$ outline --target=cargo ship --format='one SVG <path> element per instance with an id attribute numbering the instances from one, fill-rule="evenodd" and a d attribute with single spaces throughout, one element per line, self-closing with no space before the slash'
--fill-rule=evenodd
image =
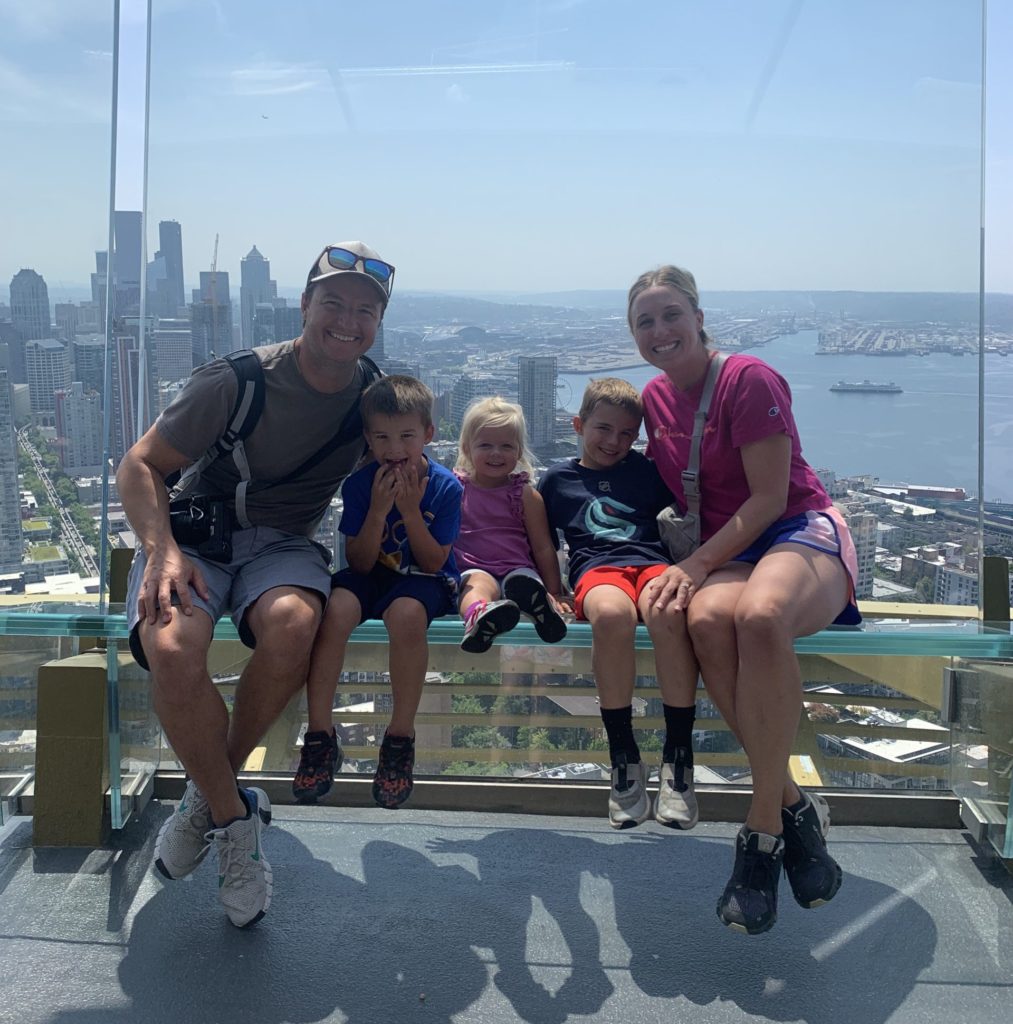
<path id="1" fill-rule="evenodd" d="M 831 386 L 828 390 L 838 392 L 875 393 L 902 393 L 903 389 L 893 381 L 883 383 L 866 380 L 859 382 L 850 382 L 841 380 Z"/>

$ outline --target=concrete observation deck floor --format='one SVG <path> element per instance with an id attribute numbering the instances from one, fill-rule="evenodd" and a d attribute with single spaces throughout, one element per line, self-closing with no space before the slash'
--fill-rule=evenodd
<path id="1" fill-rule="evenodd" d="M 205 862 L 189 880 L 165 883 L 150 867 L 155 836 L 171 805 L 155 803 L 105 850 L 31 849 L 31 821 L 15 818 L 0 830 L 0 1021 L 24 1024 L 288 1024 L 292 1022 L 449 1022 L 559 1024 L 569 1019 L 645 1024 L 686 1020 L 704 1024 L 761 1020 L 869 1024 L 1007 1024 L 1013 1017 L 1013 879 L 960 831 L 839 826 L 831 831 L 832 849 L 846 871 L 844 886 L 831 905 L 802 911 L 782 884 L 779 922 L 768 935 L 747 938 L 719 925 L 715 903 L 730 870 L 734 824 L 702 824 L 689 834 L 671 833 L 654 824 L 617 834 L 602 819 L 278 806 L 263 845 L 274 871 L 274 899 L 266 919 L 247 931 L 233 929 L 217 904 L 215 867 Z"/>

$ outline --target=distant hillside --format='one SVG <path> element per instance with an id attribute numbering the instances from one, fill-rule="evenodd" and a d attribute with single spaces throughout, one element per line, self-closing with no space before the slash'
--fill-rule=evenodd
<path id="1" fill-rule="evenodd" d="M 947 324 L 976 324 L 978 320 L 978 294 L 971 293 L 823 291 L 703 291 L 702 302 L 705 309 L 739 312 L 786 311 L 800 313 L 826 313 L 849 316 L 868 321 L 924 322 L 929 321 Z M 523 302 L 599 311 L 609 311 L 625 316 L 626 292 L 617 290 L 545 292 L 541 293 L 507 293 L 487 298 L 503 303 Z M 1013 295 L 1001 293 L 986 293 L 986 322 L 996 330 L 1013 331 Z"/>

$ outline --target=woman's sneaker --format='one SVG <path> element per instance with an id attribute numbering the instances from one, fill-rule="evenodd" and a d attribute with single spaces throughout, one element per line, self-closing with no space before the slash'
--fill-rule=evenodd
<path id="1" fill-rule="evenodd" d="M 241 791 L 248 808 L 247 816 L 232 822 L 227 826 L 209 831 L 206 836 L 207 845 L 215 847 L 219 869 L 219 899 L 233 925 L 244 928 L 259 921 L 269 909 L 273 887 L 273 872 L 261 849 L 261 824 L 271 816 L 269 800 L 262 789 L 250 788 Z"/>
<path id="2" fill-rule="evenodd" d="M 782 837 L 751 831 L 743 825 L 736 838 L 736 854 L 733 872 L 717 905 L 717 913 L 722 922 L 732 929 L 750 934 L 759 934 L 770 929 L 776 921 L 778 888 L 785 847 Z"/>
<path id="3" fill-rule="evenodd" d="M 528 575 L 522 574 L 506 578 L 504 585 L 504 597 L 516 603 L 522 613 L 529 615 L 533 620 L 537 634 L 544 643 L 555 643 L 560 641 L 566 636 L 567 630 L 566 622 L 553 606 L 546 589 L 540 581 Z"/>
<path id="4" fill-rule="evenodd" d="M 343 761 L 343 753 L 334 728 L 330 732 L 314 731 L 305 734 L 298 768 L 294 777 L 292 787 L 294 796 L 299 803 L 314 803 L 331 789 L 335 773 Z"/>
<path id="5" fill-rule="evenodd" d="M 694 786 L 692 765 L 687 765 L 690 753 L 684 748 L 677 748 L 673 762 L 663 762 L 661 769 L 659 789 L 654 806 L 654 817 L 657 822 L 667 827 L 688 830 L 692 829 L 699 821 L 699 808 Z"/>
<path id="6" fill-rule="evenodd" d="M 398 809 L 410 796 L 413 789 L 413 771 L 415 756 L 414 738 L 393 740 L 386 734 L 380 748 L 377 767 L 372 787 L 372 794 L 375 802 L 381 807 L 389 809 Z"/>
<path id="7" fill-rule="evenodd" d="M 213 826 L 208 802 L 193 781 L 189 781 L 182 799 L 174 813 L 163 823 L 156 840 L 154 855 L 154 866 L 166 879 L 175 880 L 185 877 L 195 870 L 207 854 L 209 848 L 205 836 Z"/>
<path id="8" fill-rule="evenodd" d="M 784 866 L 795 900 L 804 908 L 810 909 L 830 901 L 841 887 L 843 871 L 827 850 L 825 838 L 830 826 L 830 814 L 828 805 L 820 795 L 800 790 L 805 803 L 801 809 L 794 812 L 782 807 L 783 836 L 785 845 Z"/>
<path id="9" fill-rule="evenodd" d="M 647 820 L 651 813 L 651 805 L 647 792 L 648 775 L 646 765 L 642 762 L 628 763 L 625 753 L 620 753 L 616 758 L 612 770 L 612 782 L 608 804 L 608 813 L 610 825 L 616 829 L 625 829 L 634 827 Z"/>
<path id="10" fill-rule="evenodd" d="M 477 602 L 472 608 L 465 620 L 464 637 L 460 645 L 463 650 L 470 653 L 483 653 L 489 650 L 495 637 L 514 628 L 518 623 L 520 616 L 520 609 L 512 600 L 500 600 L 493 602 Z"/>

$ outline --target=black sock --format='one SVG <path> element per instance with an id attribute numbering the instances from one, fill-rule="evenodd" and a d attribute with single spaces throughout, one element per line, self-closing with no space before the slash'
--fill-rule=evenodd
<path id="1" fill-rule="evenodd" d="M 632 726 L 632 704 L 622 708 L 610 709 L 602 708 L 600 712 L 607 735 L 609 744 L 610 759 L 614 765 L 618 754 L 624 753 L 628 764 L 640 763 L 640 752 L 634 737 Z"/>
<path id="2" fill-rule="evenodd" d="M 674 762 L 677 748 L 683 748 L 689 753 L 685 763 L 686 767 L 693 767 L 692 744 L 692 734 L 695 717 L 695 704 L 685 707 L 671 706 L 663 703 L 663 707 L 666 729 L 666 735 L 663 751 L 662 762 L 667 763 Z"/>

